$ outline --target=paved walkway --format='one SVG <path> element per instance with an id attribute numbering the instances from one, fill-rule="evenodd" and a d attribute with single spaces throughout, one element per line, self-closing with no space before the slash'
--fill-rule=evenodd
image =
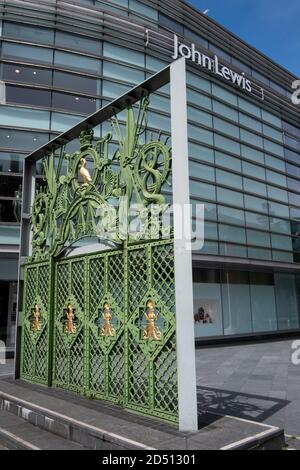
<path id="1" fill-rule="evenodd" d="M 293 340 L 263 342 L 252 344 L 207 347 L 196 350 L 198 394 L 198 400 L 201 406 L 207 409 L 284 428 L 287 435 L 300 436 L 300 366 L 293 365 L 291 360 Z M 295 446 L 300 444 L 300 440 L 295 441 Z"/>

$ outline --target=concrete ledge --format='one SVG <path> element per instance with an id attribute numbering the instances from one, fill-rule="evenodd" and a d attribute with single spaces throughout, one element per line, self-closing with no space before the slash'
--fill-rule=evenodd
<path id="1" fill-rule="evenodd" d="M 72 443 L 80 444 L 86 448 L 96 450 L 209 450 L 282 449 L 285 445 L 284 433 L 281 429 L 254 422 L 204 411 L 199 412 L 199 431 L 192 433 L 180 433 L 175 426 L 155 420 L 135 415 L 109 403 L 89 400 L 70 392 L 30 384 L 20 381 L 0 380 L 0 408 L 39 428 L 61 437 Z"/>

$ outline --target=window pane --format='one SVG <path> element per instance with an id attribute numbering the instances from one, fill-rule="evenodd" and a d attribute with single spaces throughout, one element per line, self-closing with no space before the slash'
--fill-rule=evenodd
<path id="1" fill-rule="evenodd" d="M 240 143 L 236 142 L 224 137 L 217 134 L 215 134 L 215 145 L 222 150 L 224 150 L 234 154 L 240 155 Z"/>
<path id="2" fill-rule="evenodd" d="M 2 42 L 2 56 L 10 58 L 19 58 L 27 60 L 31 62 L 43 63 L 48 64 L 52 64 L 53 60 L 53 50 L 45 48 L 33 46 L 29 46 L 21 44 L 12 43 L 8 43 Z"/>
<path id="3" fill-rule="evenodd" d="M 150 127 L 168 132 L 172 131 L 171 130 L 170 126 L 171 126 L 170 118 L 166 116 L 153 112 L 149 112 L 148 115 L 148 124 Z"/>
<path id="4" fill-rule="evenodd" d="M 189 124 L 188 127 L 188 134 L 190 138 L 206 143 L 210 145 L 213 145 L 213 133 L 207 130 L 197 127 L 193 125 Z"/>
<path id="5" fill-rule="evenodd" d="M 240 132 L 241 140 L 242 140 L 249 144 L 254 145 L 254 146 L 263 148 L 263 140 L 261 137 L 254 134 L 250 132 L 243 129 L 241 129 Z"/>
<path id="6" fill-rule="evenodd" d="M 136 84 L 141 82 L 144 80 L 145 74 L 143 71 L 138 70 L 128 67 L 117 64 L 104 61 L 103 64 L 103 75 L 106 76 L 129 82 L 130 84 L 134 83 Z"/>
<path id="7" fill-rule="evenodd" d="M 223 335 L 221 300 L 221 291 L 220 284 L 216 283 L 194 283 L 193 287 L 194 299 L 195 337 L 205 337 Z"/>
<path id="8" fill-rule="evenodd" d="M 153 71 L 159 71 L 164 68 L 168 65 L 168 62 L 162 60 L 152 56 L 146 55 L 146 68 Z"/>
<path id="9" fill-rule="evenodd" d="M 188 106 L 187 112 L 188 116 L 188 119 L 196 122 L 201 125 L 207 126 L 208 127 L 212 127 L 212 116 L 209 114 L 195 108 L 191 106 Z"/>
<path id="10" fill-rule="evenodd" d="M 274 286 L 272 285 L 265 285 L 255 284 L 256 281 L 252 273 L 250 273 L 251 283 L 250 287 L 251 295 L 252 316 L 253 324 L 253 332 L 271 331 L 277 329 L 276 308 Z"/>
<path id="11" fill-rule="evenodd" d="M 67 130 L 71 127 L 72 127 L 83 119 L 83 117 L 81 116 L 74 116 L 67 114 L 53 112 L 52 114 L 51 125 L 51 130 L 59 131 L 62 132 Z"/>
<path id="12" fill-rule="evenodd" d="M 54 63 L 59 66 L 74 69 L 79 69 L 97 74 L 101 73 L 101 60 L 87 57 L 78 54 L 74 54 L 60 51 L 56 50 L 55 53 Z"/>
<path id="13" fill-rule="evenodd" d="M 216 180 L 218 184 L 226 185 L 227 186 L 238 189 L 242 189 L 243 184 L 242 183 L 242 177 L 232 173 L 217 169 L 216 172 Z"/>
<path id="14" fill-rule="evenodd" d="M 186 27 L 184 27 L 184 37 L 186 37 L 190 39 L 190 40 L 203 47 L 206 49 L 208 49 L 208 41 L 198 34 Z"/>
<path id="15" fill-rule="evenodd" d="M 202 161 L 214 163 L 214 154 L 213 150 L 195 143 L 189 142 L 189 157 L 197 158 L 198 159 Z"/>
<path id="16" fill-rule="evenodd" d="M 218 208 L 218 220 L 221 222 L 226 222 L 232 224 L 241 226 L 245 225 L 245 218 L 244 211 L 223 206 L 219 205 Z"/>
<path id="17" fill-rule="evenodd" d="M 3 36 L 13 38 L 20 40 L 25 40 L 39 44 L 53 44 L 54 40 L 54 30 L 37 26 L 31 26 L 24 24 L 9 22 L 5 21 L 3 25 Z"/>
<path id="18" fill-rule="evenodd" d="M 244 190 L 248 192 L 264 196 L 265 198 L 267 195 L 267 186 L 263 183 L 250 179 L 246 178 L 243 178 Z"/>
<path id="19" fill-rule="evenodd" d="M 236 95 L 213 83 L 212 84 L 212 94 L 217 97 L 235 106 L 237 106 L 237 95 Z"/>
<path id="20" fill-rule="evenodd" d="M 37 89 L 10 85 L 6 85 L 6 99 L 7 103 L 11 103 L 26 104 L 35 106 L 46 107 L 51 107 L 51 92 L 45 90 L 41 90 Z"/>
<path id="21" fill-rule="evenodd" d="M 266 166 L 269 166 L 280 171 L 281 171 L 285 172 L 285 163 L 284 161 L 266 154 L 265 156 L 265 160 Z"/>
<path id="22" fill-rule="evenodd" d="M 266 139 L 264 139 L 264 146 L 265 150 L 271 153 L 273 153 L 279 156 L 284 157 L 284 152 L 283 147 L 270 141 Z"/>
<path id="23" fill-rule="evenodd" d="M 277 310 L 278 324 L 278 330 L 285 330 L 297 328 L 299 327 L 299 319 L 298 312 L 297 293 L 296 288 L 295 277 L 293 274 L 283 273 L 276 273 L 275 276 L 275 290 Z"/>
<path id="24" fill-rule="evenodd" d="M 76 91 L 83 93 L 100 94 L 100 81 L 94 78 L 89 77 L 80 75 L 61 72 L 55 71 L 54 74 L 54 78 L 53 82 L 55 88 L 59 88 Z"/>
<path id="25" fill-rule="evenodd" d="M 6 222 L 13 223 L 20 222 L 19 215 L 16 215 L 15 211 L 14 210 L 14 205 L 12 200 L 4 200 L 0 198 L 0 222 Z"/>
<path id="26" fill-rule="evenodd" d="M 111 81 L 103 80 L 103 94 L 105 97 L 109 97 L 114 98 L 119 96 L 127 92 L 129 88 L 128 85 L 123 85 L 112 82 Z M 151 100 L 150 104 L 152 104 L 152 99 L 153 97 L 151 95 Z"/>
<path id="27" fill-rule="evenodd" d="M 206 165 L 201 164 L 190 160 L 189 165 L 190 177 L 195 177 L 206 180 L 211 182 L 215 182 L 215 171 L 213 167 Z"/>
<path id="28" fill-rule="evenodd" d="M 150 107 L 159 110 L 169 113 L 170 113 L 170 99 L 154 93 L 154 94 L 151 95 L 150 100 Z"/>
<path id="29" fill-rule="evenodd" d="M 267 233 L 262 232 L 253 230 L 247 230 L 247 241 L 248 245 L 259 246 L 267 247 L 268 248 L 271 246 L 270 241 L 270 235 Z"/>
<path id="30" fill-rule="evenodd" d="M 292 240 L 292 238 L 290 237 L 282 236 L 278 235 L 274 235 L 272 234 L 271 236 L 272 248 L 276 249 L 281 250 L 293 251 Z"/>
<path id="31" fill-rule="evenodd" d="M 272 215 L 279 217 L 284 217 L 288 218 L 289 216 L 289 210 L 288 206 L 285 206 L 281 204 L 275 203 L 270 201 L 269 204 L 269 213 Z"/>
<path id="32" fill-rule="evenodd" d="M 3 80 L 11 80 L 16 82 L 29 83 L 43 85 L 51 85 L 52 81 L 52 71 L 47 69 L 43 69 L 39 68 L 13 64 L 3 64 Z"/>
<path id="33" fill-rule="evenodd" d="M 232 283 L 228 273 L 225 273 L 225 278 L 222 284 L 222 302 L 224 322 L 224 335 L 231 335 L 247 333 L 252 331 L 251 313 L 250 292 L 248 283 L 242 279 L 238 282 Z M 238 276 L 239 272 L 235 274 Z"/>
<path id="34" fill-rule="evenodd" d="M 31 128 L 44 129 L 49 129 L 49 125 L 50 113 L 46 111 L 35 110 L 23 108 L 17 108 L 1 106 L 0 109 L 0 125 L 11 126 L 15 126 Z M 10 133 L 7 129 L 6 133 L 9 135 Z"/>
<path id="35" fill-rule="evenodd" d="M 22 173 L 23 169 L 23 161 L 24 155 L 19 154 L 15 153 L 7 153 L 1 152 L 0 155 L 0 172 Z"/>
<path id="36" fill-rule="evenodd" d="M 226 154 L 217 151 L 216 150 L 215 155 L 216 164 L 222 166 L 226 167 L 228 169 L 232 169 L 232 170 L 240 172 L 241 170 L 241 162 L 238 158 L 232 157 Z"/>
<path id="37" fill-rule="evenodd" d="M 223 203 L 230 204 L 230 205 L 243 207 L 243 194 L 241 193 L 218 187 L 217 190 L 217 196 L 218 202 Z"/>
<path id="38" fill-rule="evenodd" d="M 158 11 L 155 9 L 138 1 L 139 0 L 129 0 L 129 9 L 137 12 L 152 19 L 156 21 L 158 21 Z"/>
<path id="39" fill-rule="evenodd" d="M 235 110 L 226 105 L 215 100 L 213 100 L 213 111 L 216 113 L 233 120 L 237 122 L 238 122 L 238 111 Z"/>
<path id="40" fill-rule="evenodd" d="M 244 175 L 245 174 L 264 180 L 266 179 L 266 175 L 265 170 L 264 168 L 247 162 L 243 162 L 242 165 Z"/>
<path id="41" fill-rule="evenodd" d="M 239 108 L 261 119 L 261 109 L 257 106 L 249 102 L 244 99 L 239 97 L 238 99 L 239 101 Z"/>
<path id="42" fill-rule="evenodd" d="M 260 122 L 256 119 L 248 116 L 242 113 L 239 113 L 239 120 L 240 124 L 244 126 L 254 130 L 260 133 L 262 132 L 262 123 Z"/>
<path id="43" fill-rule="evenodd" d="M 246 243 L 246 234 L 245 229 L 231 226 L 227 225 L 219 224 L 219 237 L 220 241 L 227 241 L 233 243 L 247 244 Z"/>
<path id="44" fill-rule="evenodd" d="M 257 228 L 268 231 L 270 227 L 269 226 L 269 220 L 268 216 L 260 214 L 258 214 L 250 212 L 246 212 L 246 223 L 247 227 L 256 228 Z"/>
<path id="45" fill-rule="evenodd" d="M 190 181 L 190 194 L 193 196 L 206 200 L 206 199 L 214 201 L 216 200 L 215 187 L 215 186 L 195 181 Z"/>
<path id="46" fill-rule="evenodd" d="M 245 145 L 242 145 L 241 148 L 241 153 L 243 157 L 258 163 L 264 164 L 264 156 L 263 152 L 258 151 L 249 147 Z"/>
<path id="47" fill-rule="evenodd" d="M 228 256 L 246 258 L 247 256 L 247 249 L 245 246 L 237 245 L 232 244 L 228 242 L 221 242 L 223 243 L 219 243 L 219 248 L 221 257 L 222 256 Z"/>
<path id="48" fill-rule="evenodd" d="M 245 195 L 245 208 L 247 209 L 261 212 L 268 213 L 268 209 L 269 205 L 267 201 L 261 198 L 258 198 L 253 196 Z"/>
<path id="49" fill-rule="evenodd" d="M 273 217 L 271 217 L 270 220 L 270 227 L 271 231 L 276 232 L 284 233 L 289 234 L 291 233 L 291 223 L 288 221 L 283 220 L 281 219 L 277 219 Z"/>
<path id="50" fill-rule="evenodd" d="M 85 36 L 68 33 L 60 31 L 56 31 L 55 44 L 61 46 L 67 49 L 69 48 L 71 49 L 83 51 L 94 54 L 100 55 L 102 51 L 102 43 L 97 39 L 92 39 Z"/>
<path id="51" fill-rule="evenodd" d="M 253 248 L 249 247 L 247 251 L 248 251 L 248 258 L 253 259 L 266 260 L 270 260 L 272 259 L 272 255 L 271 250 L 264 249 L 260 248 Z"/>
<path id="52" fill-rule="evenodd" d="M 120 61 L 118 60 L 124 61 L 137 66 L 144 67 L 145 65 L 145 56 L 143 53 L 139 52 L 123 47 L 113 44 L 105 42 L 103 45 L 103 56 L 111 58 Z"/>
<path id="53" fill-rule="evenodd" d="M 272 124 L 277 127 L 282 128 L 282 122 L 280 118 L 272 114 L 265 110 L 262 110 L 262 118 L 263 120 Z"/>
<path id="54" fill-rule="evenodd" d="M 205 108 L 209 110 L 211 110 L 212 107 L 211 98 L 208 97 L 204 95 L 193 90 L 188 89 L 187 92 L 187 101 L 191 103 Z"/>
<path id="55" fill-rule="evenodd" d="M 0 148 L 12 149 L 20 151 L 30 151 L 36 149 L 40 147 L 49 141 L 49 134 L 47 133 L 33 132 L 19 131 L 3 129 L 0 129 Z"/>
<path id="56" fill-rule="evenodd" d="M 21 190 L 22 184 L 22 177 L 20 176 L 6 175 L 0 175 L 0 196 L 9 197 L 16 197 L 16 192 L 20 190 Z"/>
<path id="57" fill-rule="evenodd" d="M 91 114 L 96 111 L 96 99 L 92 98 L 81 97 L 76 95 L 71 95 L 60 93 L 53 92 L 53 108 L 58 109 L 74 111 L 80 113 Z"/>
<path id="58" fill-rule="evenodd" d="M 187 84 L 204 91 L 208 93 L 211 93 L 211 83 L 207 80 L 195 74 L 188 71 L 187 74 Z"/>
<path id="59" fill-rule="evenodd" d="M 268 193 L 268 197 L 274 199 L 278 200 L 284 203 L 284 202 L 288 203 L 289 201 L 288 195 L 287 191 L 282 190 L 274 187 L 273 186 L 269 186 L 267 187 Z M 298 199 L 299 204 L 300 203 L 300 199 Z"/>
<path id="60" fill-rule="evenodd" d="M 268 170 L 266 170 L 266 178 L 269 183 L 272 183 L 285 187 L 287 186 L 287 182 L 286 177 L 285 175 L 281 174 Z"/>
<path id="61" fill-rule="evenodd" d="M 273 128 L 267 125 L 263 124 L 263 133 L 267 136 L 282 143 L 283 141 L 283 133 L 280 131 L 276 130 Z"/>
<path id="62" fill-rule="evenodd" d="M 223 120 L 219 118 L 215 117 L 214 118 L 214 128 L 219 131 L 228 135 L 234 137 L 238 139 L 239 137 L 239 127 L 238 127 Z"/>

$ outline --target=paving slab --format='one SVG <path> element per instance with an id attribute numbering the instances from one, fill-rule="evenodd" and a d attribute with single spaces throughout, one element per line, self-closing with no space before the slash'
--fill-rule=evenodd
<path id="1" fill-rule="evenodd" d="M 76 442 L 91 449 L 116 449 L 123 450 L 128 449 L 191 450 L 218 449 L 230 446 L 237 448 L 244 446 L 251 448 L 263 443 L 271 443 L 280 447 L 283 442 L 283 430 L 253 422 L 247 421 L 199 408 L 199 432 L 189 433 L 179 432 L 176 426 L 160 421 L 138 415 L 106 402 L 95 400 L 89 400 L 74 393 L 62 390 L 31 384 L 23 381 L 8 379 L 0 380 L 0 405 L 6 414 L 3 418 L 3 428 L 14 429 L 14 422 L 7 421 L 7 414 L 23 420 L 19 430 L 25 433 L 26 426 L 39 427 L 47 432 L 52 433 L 69 442 Z M 41 445 L 42 441 L 35 438 L 35 445 Z M 34 438 L 30 430 L 28 436 Z"/>
<path id="2" fill-rule="evenodd" d="M 283 339 L 250 344 L 220 345 L 198 347 L 196 351 L 197 382 L 200 390 L 211 389 L 211 397 L 216 396 L 207 405 L 207 410 L 215 409 L 217 400 L 223 411 L 234 416 L 248 419 L 252 419 L 262 423 L 274 425 L 281 424 L 288 434 L 295 434 L 300 438 L 300 366 L 293 365 L 291 360 L 293 339 Z M 224 367 L 228 370 L 232 366 L 233 370 L 230 376 L 219 375 Z M 201 402 L 205 403 L 205 396 Z M 280 419 L 278 413 L 281 409 Z"/>

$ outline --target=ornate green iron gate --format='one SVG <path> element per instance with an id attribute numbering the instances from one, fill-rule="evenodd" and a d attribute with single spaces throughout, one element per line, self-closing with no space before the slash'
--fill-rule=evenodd
<path id="1" fill-rule="evenodd" d="M 144 100 L 139 111 L 139 118 L 135 122 L 133 110 L 129 106 L 126 138 L 122 141 L 119 133 L 119 149 L 113 157 L 120 163 L 120 174 L 114 172 L 108 157 L 111 134 L 92 145 L 92 131 L 81 134 L 81 150 L 70 156 L 63 151 L 56 166 L 54 156 L 46 156 L 44 164 L 48 188 L 37 193 L 32 213 L 33 231 L 33 255 L 27 262 L 25 268 L 21 375 L 24 379 L 68 389 L 90 397 L 108 400 L 136 411 L 176 422 L 178 418 L 177 401 L 177 365 L 175 327 L 174 251 L 172 238 L 164 236 L 160 218 L 167 205 L 159 190 L 168 178 L 170 167 L 170 148 L 160 140 L 138 145 L 148 102 Z M 123 195 L 128 209 L 132 200 L 141 203 L 144 209 L 154 203 L 158 203 L 154 227 L 147 214 L 142 236 L 123 237 L 121 228 L 117 234 L 112 230 L 113 224 L 120 225 L 121 211 L 119 204 L 117 220 L 112 221 L 109 205 L 113 199 L 119 201 Z M 67 255 L 65 250 L 82 238 L 99 236 L 99 228 L 103 239 L 113 232 L 110 239 L 117 247 L 103 250 L 95 254 L 88 253 L 77 256 Z M 93 176 L 87 168 L 89 159 L 93 164 Z M 67 166 L 66 174 L 62 174 L 63 161 Z M 104 205 L 104 213 L 98 210 Z"/>

